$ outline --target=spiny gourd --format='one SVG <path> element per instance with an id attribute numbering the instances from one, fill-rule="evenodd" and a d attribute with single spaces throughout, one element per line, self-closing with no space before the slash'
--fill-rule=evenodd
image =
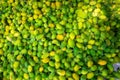
<path id="1" fill-rule="evenodd" d="M 119 52 L 120 44 L 120 23 L 119 25 L 120 19 L 120 5 L 119 7 L 120 0 L 62 0 L 0 0 L 0 79 L 7 80 L 47 80 L 84 80 L 89 79 L 93 80 L 95 79 L 99 80 L 103 80 L 104 78 L 112 80 L 117 77 L 119 78 L 119 72 L 114 72 L 112 64 L 120 61 L 120 50 Z"/>

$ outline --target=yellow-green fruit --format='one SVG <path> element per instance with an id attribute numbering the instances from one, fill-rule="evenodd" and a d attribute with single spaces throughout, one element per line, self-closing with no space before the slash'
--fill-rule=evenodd
<path id="1" fill-rule="evenodd" d="M 88 50 L 89 49 L 92 49 L 92 45 L 87 45 Z"/>
<path id="2" fill-rule="evenodd" d="M 93 72 L 89 72 L 87 75 L 87 79 L 92 79 L 94 77 L 94 73 Z"/>
<path id="3" fill-rule="evenodd" d="M 89 40 L 88 43 L 89 44 L 91 45 L 95 44 L 95 40 Z"/>
<path id="4" fill-rule="evenodd" d="M 55 62 L 55 68 L 58 69 L 60 67 L 60 63 L 59 62 Z"/>
<path id="5" fill-rule="evenodd" d="M 55 3 L 57 9 L 59 9 L 61 6 L 61 2 L 57 1 Z"/>
<path id="6" fill-rule="evenodd" d="M 28 72 L 32 72 L 32 66 L 29 65 L 28 68 Z"/>
<path id="7" fill-rule="evenodd" d="M 48 58 L 43 58 L 42 61 L 43 63 L 47 63 L 51 60 Z"/>
<path id="8" fill-rule="evenodd" d="M 41 72 L 45 69 L 42 67 L 41 67 L 39 68 L 39 72 Z"/>
<path id="9" fill-rule="evenodd" d="M 56 38 L 58 38 L 56 39 L 62 41 L 64 38 L 64 36 L 60 34 L 58 34 Z"/>
<path id="10" fill-rule="evenodd" d="M 14 37 L 18 37 L 20 34 L 21 33 L 18 32 L 14 33 Z"/>
<path id="11" fill-rule="evenodd" d="M 21 60 L 22 56 L 23 55 L 18 55 L 17 58 L 17 60 Z"/>
<path id="12" fill-rule="evenodd" d="M 93 61 L 89 60 L 87 63 L 87 65 L 88 67 L 92 67 L 93 65 Z"/>
<path id="13" fill-rule="evenodd" d="M 74 68 L 74 70 L 75 72 L 79 70 L 80 68 L 80 66 L 79 65 L 75 65 Z"/>
<path id="14" fill-rule="evenodd" d="M 86 70 L 82 70 L 81 73 L 82 74 L 84 75 L 88 73 L 88 71 Z"/>
<path id="15" fill-rule="evenodd" d="M 70 39 L 72 39 L 72 41 L 75 37 L 75 35 L 72 31 L 72 33 L 70 33 Z"/>
<path id="16" fill-rule="evenodd" d="M 16 60 L 13 65 L 14 68 L 18 68 L 19 64 L 18 60 L 17 62 Z"/>
<path id="17" fill-rule="evenodd" d="M 57 72 L 60 76 L 64 76 L 66 72 L 64 71 L 66 70 L 57 70 Z"/>
<path id="18" fill-rule="evenodd" d="M 0 49 L 0 55 L 3 55 L 3 51 L 4 50 Z"/>
<path id="19" fill-rule="evenodd" d="M 79 80 L 79 75 L 75 73 L 73 73 L 72 76 L 74 80 Z"/>
<path id="20" fill-rule="evenodd" d="M 50 56 L 54 56 L 55 54 L 54 50 L 53 52 L 52 50 L 50 53 Z"/>
<path id="21" fill-rule="evenodd" d="M 65 76 L 59 76 L 59 80 L 66 80 Z"/>
<path id="22" fill-rule="evenodd" d="M 83 44 L 79 43 L 76 43 L 76 46 L 79 48 L 83 48 Z"/>
<path id="23" fill-rule="evenodd" d="M 37 56 L 33 56 L 33 59 L 36 63 L 40 61 L 39 60 Z"/>
<path id="24" fill-rule="evenodd" d="M 29 75 L 26 73 L 24 73 L 24 78 L 28 80 L 29 79 Z"/>

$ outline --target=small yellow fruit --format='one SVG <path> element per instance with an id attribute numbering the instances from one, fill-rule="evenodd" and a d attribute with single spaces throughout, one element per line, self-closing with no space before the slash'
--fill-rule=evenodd
<path id="1" fill-rule="evenodd" d="M 29 77 L 27 73 L 24 73 L 24 78 L 28 80 Z"/>
<path id="2" fill-rule="evenodd" d="M 40 16 L 37 18 L 41 19 L 42 18 L 42 14 L 37 15 Z"/>
<path id="3" fill-rule="evenodd" d="M 56 38 L 61 41 L 64 39 L 64 36 L 60 34 L 58 34 Z"/>
<path id="4" fill-rule="evenodd" d="M 39 72 L 42 72 L 44 68 L 42 67 L 40 67 L 39 70 Z"/>
<path id="5" fill-rule="evenodd" d="M 32 21 L 33 19 L 33 17 L 29 17 L 28 20 Z"/>
<path id="6" fill-rule="evenodd" d="M 26 19 L 26 17 L 22 17 L 22 21 L 25 21 Z"/>
<path id="7" fill-rule="evenodd" d="M 30 26 L 30 31 L 33 31 L 34 30 L 34 26 Z"/>
<path id="8" fill-rule="evenodd" d="M 59 62 L 55 62 L 55 68 L 58 69 L 60 67 L 60 63 Z"/>
<path id="9" fill-rule="evenodd" d="M 50 56 L 54 56 L 55 54 L 54 50 L 53 52 L 52 50 L 50 53 Z"/>
<path id="10" fill-rule="evenodd" d="M 87 45 L 88 50 L 89 49 L 92 49 L 92 45 Z"/>
<path id="11" fill-rule="evenodd" d="M 38 6 L 36 2 L 34 3 L 33 3 L 32 7 L 33 9 L 37 9 Z"/>
<path id="12" fill-rule="evenodd" d="M 93 45 L 95 42 L 95 40 L 90 40 L 89 39 L 88 44 Z"/>
<path id="13" fill-rule="evenodd" d="M 5 31 L 4 35 L 5 33 L 6 37 L 9 33 L 9 31 Z"/>
<path id="14" fill-rule="evenodd" d="M 37 14 L 40 14 L 40 11 L 37 9 L 35 9 L 34 12 L 35 16 Z"/>
<path id="15" fill-rule="evenodd" d="M 88 71 L 86 70 L 82 70 L 81 73 L 82 74 L 84 75 L 88 73 Z"/>
<path id="16" fill-rule="evenodd" d="M 70 38 L 73 40 L 75 38 L 75 34 L 73 33 L 74 32 L 70 33 Z"/>
<path id="17" fill-rule="evenodd" d="M 22 12 L 21 15 L 25 17 L 27 14 L 24 12 Z"/>
<path id="18" fill-rule="evenodd" d="M 37 63 L 39 60 L 37 56 L 33 56 L 33 60 Z"/>
<path id="19" fill-rule="evenodd" d="M 31 55 L 32 55 L 32 51 L 30 50 L 28 50 L 28 54 Z"/>
<path id="20" fill-rule="evenodd" d="M 93 65 L 93 61 L 89 60 L 87 63 L 87 65 L 88 67 L 92 67 Z"/>
<path id="21" fill-rule="evenodd" d="M 38 15 L 34 14 L 33 17 L 35 19 L 39 18 L 38 17 Z"/>
<path id="22" fill-rule="evenodd" d="M 13 68 L 18 68 L 19 64 L 18 60 L 17 62 L 16 60 L 13 65 Z"/>
<path id="23" fill-rule="evenodd" d="M 52 2 L 51 5 L 52 8 L 55 8 L 56 7 L 55 3 Z"/>
<path id="24" fill-rule="evenodd" d="M 75 65 L 74 68 L 74 70 L 75 72 L 79 70 L 80 68 L 80 66 L 79 65 Z"/>
<path id="25" fill-rule="evenodd" d="M 28 68 L 28 72 L 32 72 L 32 66 L 29 65 Z"/>
<path id="26" fill-rule="evenodd" d="M 100 19 L 105 20 L 107 17 L 104 15 L 99 16 Z"/>
<path id="27" fill-rule="evenodd" d="M 24 20 L 22 20 L 22 24 L 25 24 L 26 21 Z"/>
<path id="28" fill-rule="evenodd" d="M 74 80 L 79 80 L 79 75 L 75 73 L 73 73 L 72 76 Z"/>
<path id="29" fill-rule="evenodd" d="M 94 73 L 93 72 L 89 72 L 87 75 L 87 79 L 92 79 L 94 77 Z"/>
<path id="30" fill-rule="evenodd" d="M 64 76 L 66 72 L 64 71 L 66 70 L 57 70 L 57 72 L 60 76 Z"/>
<path id="31" fill-rule="evenodd" d="M 52 27 L 56 26 L 52 23 L 50 23 L 49 26 L 50 28 L 54 28 Z"/>
<path id="32" fill-rule="evenodd" d="M 17 37 L 21 34 L 19 32 L 15 32 L 14 35 L 14 37 Z"/>
<path id="33" fill-rule="evenodd" d="M 48 58 L 43 58 L 42 61 L 43 63 L 47 63 L 51 60 Z"/>
<path id="34" fill-rule="evenodd" d="M 56 1 L 55 5 L 57 6 L 55 7 L 59 9 L 61 7 L 61 3 L 57 1 Z"/>
<path id="35" fill-rule="evenodd" d="M 46 1 L 45 4 L 48 6 L 50 6 L 50 1 Z"/>
<path id="36" fill-rule="evenodd" d="M 96 3 L 96 1 L 90 1 L 90 5 L 95 5 Z"/>
<path id="37" fill-rule="evenodd" d="M 17 60 L 21 60 L 22 56 L 23 55 L 18 55 L 17 58 Z"/>
<path id="38" fill-rule="evenodd" d="M 100 60 L 99 59 L 98 64 L 102 66 L 107 64 L 108 63 L 104 60 Z"/>

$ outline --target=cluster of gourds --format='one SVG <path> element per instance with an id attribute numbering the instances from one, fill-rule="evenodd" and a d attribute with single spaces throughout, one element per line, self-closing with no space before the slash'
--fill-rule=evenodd
<path id="1" fill-rule="evenodd" d="M 113 0 L 0 0 L 0 78 L 4 80 L 89 80 L 87 79 L 96 80 L 104 80 L 105 78 L 109 80 L 113 80 L 116 78 L 120 78 L 120 71 L 115 72 L 112 64 L 120 61 L 120 49 L 119 51 L 120 45 L 120 8 L 118 3 L 120 2 L 119 0 L 115 0 L 117 2 L 112 2 Z"/>

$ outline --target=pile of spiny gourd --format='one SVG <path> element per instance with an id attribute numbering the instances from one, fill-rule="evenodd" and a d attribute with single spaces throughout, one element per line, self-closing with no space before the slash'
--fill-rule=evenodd
<path id="1" fill-rule="evenodd" d="M 0 0 L 0 78 L 4 80 L 89 80 L 87 79 L 96 80 L 104 80 L 105 78 L 109 80 L 113 80 L 116 78 L 120 78 L 120 71 L 115 72 L 112 64 L 120 61 L 120 13 L 119 0 L 114 0 L 117 2 L 112 2 L 113 0 Z"/>

